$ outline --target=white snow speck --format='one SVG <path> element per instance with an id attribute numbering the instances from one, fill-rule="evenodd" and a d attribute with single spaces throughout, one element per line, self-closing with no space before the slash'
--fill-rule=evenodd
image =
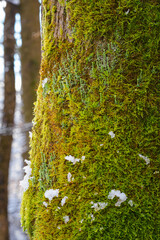
<path id="1" fill-rule="evenodd" d="M 85 156 L 81 156 L 83 157 L 80 159 L 85 160 Z"/>
<path id="2" fill-rule="evenodd" d="M 126 16 L 130 11 L 130 9 L 129 9 L 125 12 Z"/>
<path id="3" fill-rule="evenodd" d="M 32 133 L 33 132 L 29 131 L 29 136 L 32 140 Z"/>
<path id="4" fill-rule="evenodd" d="M 67 174 L 68 183 L 69 182 L 71 182 L 71 178 L 72 176 L 70 172 Z"/>
<path id="5" fill-rule="evenodd" d="M 94 206 L 91 206 L 92 209 L 93 207 L 95 211 L 98 211 L 105 208 L 108 204 L 109 203 L 101 202 L 93 203 L 93 201 L 90 203 Z"/>
<path id="6" fill-rule="evenodd" d="M 108 199 L 113 199 L 116 195 L 119 199 L 115 205 L 116 206 L 120 206 L 122 202 L 126 201 L 127 197 L 125 193 L 122 193 L 118 190 L 113 189 L 113 190 L 110 191 L 108 197 Z"/>
<path id="7" fill-rule="evenodd" d="M 61 205 L 62 207 L 65 203 L 67 198 L 68 200 L 68 197 L 66 196 L 61 200 Z"/>
<path id="8" fill-rule="evenodd" d="M 132 208 L 133 205 L 133 201 L 131 200 L 129 200 L 128 203 Z"/>
<path id="9" fill-rule="evenodd" d="M 69 221 L 69 216 L 65 216 L 63 217 L 65 224 Z"/>
<path id="10" fill-rule="evenodd" d="M 53 198 L 54 197 L 58 197 L 59 191 L 59 189 L 54 190 L 52 189 L 48 189 L 50 190 L 46 190 L 45 194 L 44 194 L 46 198 L 48 198 L 50 202 Z"/>
<path id="11" fill-rule="evenodd" d="M 42 82 L 42 87 L 43 89 L 48 80 L 46 77 Z"/>
<path id="12" fill-rule="evenodd" d="M 146 164 L 148 165 L 150 163 L 150 159 L 147 157 L 140 154 L 139 153 L 139 157 L 140 157 L 145 160 Z"/>
<path id="13" fill-rule="evenodd" d="M 110 138 L 114 138 L 115 137 L 115 133 L 114 135 L 113 131 L 110 131 L 108 134 L 112 137 Z"/>
<path id="14" fill-rule="evenodd" d="M 49 204 L 44 201 L 43 204 L 46 208 L 48 205 Z"/>
<path id="15" fill-rule="evenodd" d="M 80 222 L 81 223 L 85 220 L 83 219 L 81 219 Z"/>
<path id="16" fill-rule="evenodd" d="M 89 217 L 91 217 L 91 222 L 95 220 L 95 218 L 93 214 L 90 214 Z"/>
<path id="17" fill-rule="evenodd" d="M 100 146 L 103 146 L 105 144 L 100 144 Z"/>
<path id="18" fill-rule="evenodd" d="M 57 211 L 61 209 L 60 207 L 56 207 L 58 208 L 54 211 Z"/>
<path id="19" fill-rule="evenodd" d="M 33 126 L 37 125 L 36 124 L 36 123 L 33 119 L 32 122 Z"/>
<path id="20" fill-rule="evenodd" d="M 57 229 L 61 229 L 59 225 L 57 228 Z"/>
<path id="21" fill-rule="evenodd" d="M 24 177 L 25 178 L 21 181 L 20 182 L 20 186 L 22 186 L 24 193 L 29 187 L 29 180 L 31 177 L 30 178 L 32 170 L 30 166 L 31 164 L 32 163 L 28 160 L 25 160 L 25 161 L 27 165 L 28 166 L 26 166 L 23 168 L 26 174 Z"/>
<path id="22" fill-rule="evenodd" d="M 73 163 L 74 165 L 75 163 L 80 161 L 81 160 L 70 155 L 68 156 L 67 157 L 66 155 L 65 160 L 67 160 Z"/>
<path id="23" fill-rule="evenodd" d="M 159 171 L 156 171 L 152 174 L 159 174 Z"/>

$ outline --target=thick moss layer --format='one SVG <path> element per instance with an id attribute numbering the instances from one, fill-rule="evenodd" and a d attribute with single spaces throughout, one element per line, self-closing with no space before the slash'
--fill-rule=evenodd
<path id="1" fill-rule="evenodd" d="M 106 0 L 69 0 L 65 9 L 70 13 L 70 25 L 73 41 L 61 39 L 54 39 L 54 22 L 56 10 L 53 0 L 43 0 L 43 57 L 41 69 L 41 81 L 38 89 L 33 131 L 33 135 L 30 143 L 31 147 L 30 156 L 32 168 L 32 177 L 29 189 L 24 193 L 21 210 L 22 224 L 27 231 L 31 239 L 37 240 L 62 239 L 104 239 L 111 240 L 160 239 L 160 175 L 159 171 L 160 165 L 160 140 L 159 136 L 160 124 L 160 31 L 160 5 L 158 0 L 149 0 L 145 1 L 137 0 L 120 1 Z M 127 195 L 127 200 L 116 206 L 118 198 L 109 199 L 108 195 L 112 189 L 119 190 Z M 50 202 L 45 198 L 44 194 L 47 189 L 59 189 L 59 196 L 53 198 Z M 70 155 L 82 160 L 74 164 L 64 159 Z M 96 209 L 94 203 L 107 203 L 103 209 Z M 66 203 L 61 207 L 61 199 L 67 196 Z M 42 85 L 42 81 L 47 77 L 47 83 Z M 64 7 L 65 1 L 59 1 Z M 47 208 L 42 202 L 48 203 Z M 66 215 L 69 221 L 65 223 Z M 72 175 L 69 180 L 68 173 Z"/>

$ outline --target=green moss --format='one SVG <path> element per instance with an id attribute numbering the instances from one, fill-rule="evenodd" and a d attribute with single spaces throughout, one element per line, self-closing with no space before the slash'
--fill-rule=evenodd
<path id="1" fill-rule="evenodd" d="M 139 0 L 129 1 L 100 1 L 72 0 L 67 3 L 67 7 L 70 14 L 70 26 L 72 30 L 73 43 L 63 40 L 53 39 L 54 27 L 54 16 L 55 8 L 50 0 L 43 1 L 44 8 L 43 27 L 43 57 L 41 69 L 41 80 L 37 94 L 37 100 L 35 104 L 35 114 L 33 132 L 30 155 L 33 179 L 31 180 L 29 189 L 24 193 L 21 210 L 23 228 L 28 231 L 31 239 L 80 239 L 126 239 L 152 239 L 156 240 L 160 238 L 160 204 L 159 200 L 160 196 L 159 170 L 160 164 L 160 142 L 159 138 L 160 120 L 159 108 L 160 96 L 159 67 L 160 17 L 159 13 L 160 5 L 157 1 L 148 0 L 144 2 Z M 108 194 L 113 189 L 119 190 L 127 195 L 127 200 L 122 203 L 120 207 L 116 207 L 117 197 L 112 200 L 108 199 Z M 45 189 L 59 189 L 59 195 L 50 202 L 44 196 Z M 108 206 L 96 212 L 90 202 L 107 202 Z M 68 154 L 80 159 L 85 155 L 85 159 L 73 164 L 65 159 Z M 61 207 L 61 201 L 64 196 L 68 197 L 65 204 Z M 141 155 L 149 158 L 151 163 L 147 164 Z M 64 216 L 69 216 L 69 222 L 64 224 Z M 46 78 L 49 79 L 42 89 L 42 81 Z M 69 182 L 67 178 L 68 172 L 73 174 Z M 108 133 L 112 131 L 116 136 L 112 138 Z M 133 207 L 128 204 L 129 200 L 133 200 Z M 43 201 L 48 202 L 48 208 L 44 206 Z"/>

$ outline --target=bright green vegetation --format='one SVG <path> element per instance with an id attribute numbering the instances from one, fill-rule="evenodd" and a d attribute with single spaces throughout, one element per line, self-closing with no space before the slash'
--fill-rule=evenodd
<path id="1" fill-rule="evenodd" d="M 30 155 L 32 171 L 32 178 L 29 189 L 24 193 L 21 210 L 22 224 L 32 240 L 50 240 L 55 239 L 72 240 L 101 240 L 156 240 L 160 239 L 160 140 L 159 136 L 160 126 L 160 5 L 158 0 L 124 0 L 120 1 L 108 0 L 70 0 L 67 4 L 67 8 L 71 15 L 70 24 L 74 41 L 71 43 L 67 40 L 53 38 L 54 28 L 54 16 L 56 9 L 51 0 L 43 0 L 44 9 L 43 26 L 43 57 L 41 69 L 41 80 L 37 94 L 37 100 L 35 104 L 35 125 L 33 129 L 33 136 L 30 143 L 31 147 Z M 115 207 L 118 198 L 108 199 L 108 194 L 112 189 L 119 190 L 127 195 L 127 200 Z M 47 189 L 59 189 L 59 195 L 50 201 L 43 195 Z M 109 203 L 106 207 L 97 211 L 93 208 L 91 202 L 95 203 L 102 202 Z M 74 164 L 64 159 L 69 155 L 80 159 L 85 155 L 85 159 Z M 66 203 L 61 207 L 61 199 L 67 196 Z M 42 89 L 42 81 L 46 78 L 49 79 Z M 69 221 L 65 224 L 64 217 L 69 215 Z M 68 172 L 72 175 L 71 181 L 67 180 Z M 133 201 L 133 207 L 128 203 L 129 199 Z M 42 202 L 49 203 L 46 208 Z M 112 131 L 115 137 L 108 135 Z"/>

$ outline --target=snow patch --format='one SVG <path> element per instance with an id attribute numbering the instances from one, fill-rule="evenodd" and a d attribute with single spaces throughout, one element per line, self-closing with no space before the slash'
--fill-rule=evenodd
<path id="1" fill-rule="evenodd" d="M 119 199 L 115 205 L 116 206 L 120 206 L 122 202 L 126 201 L 127 197 L 125 193 L 122 192 L 121 194 L 120 190 L 116 190 L 114 189 L 110 191 L 108 197 L 108 199 L 113 199 L 116 195 Z"/>
<path id="2" fill-rule="evenodd" d="M 66 196 L 61 200 L 61 205 L 62 207 L 65 203 L 67 198 L 68 200 L 68 197 Z"/>
<path id="3" fill-rule="evenodd" d="M 42 87 L 43 89 L 48 80 L 46 77 L 42 82 Z"/>
<path id="4" fill-rule="evenodd" d="M 148 165 L 150 163 L 150 159 L 147 157 L 140 154 L 139 153 L 139 157 L 140 157 L 145 160 L 146 164 Z"/>
<path id="5" fill-rule="evenodd" d="M 108 134 L 112 137 L 110 138 L 114 138 L 115 137 L 115 133 L 114 135 L 113 131 L 110 131 Z"/>
<path id="6" fill-rule="evenodd" d="M 69 222 L 69 215 L 68 217 L 67 215 L 63 217 L 65 224 L 68 222 Z"/>
<path id="7" fill-rule="evenodd" d="M 50 199 L 48 200 L 51 201 L 54 197 L 58 197 L 59 191 L 59 189 L 54 190 L 52 189 L 48 189 L 50 190 L 46 190 L 45 194 L 44 194 L 46 198 Z"/>
<path id="8" fill-rule="evenodd" d="M 105 208 L 108 204 L 106 201 L 106 203 L 104 202 L 99 202 L 95 203 L 91 202 L 92 205 L 91 208 L 94 208 L 95 211 L 98 211 Z"/>
<path id="9" fill-rule="evenodd" d="M 43 204 L 46 208 L 48 205 L 49 204 L 44 201 Z"/>
<path id="10" fill-rule="evenodd" d="M 30 166 L 31 164 L 32 163 L 28 160 L 25 160 L 25 163 L 28 165 L 23 168 L 26 174 L 24 177 L 24 178 L 21 182 L 20 180 L 20 185 L 23 189 L 24 193 L 29 187 L 29 180 L 31 177 L 30 178 L 32 170 Z"/>
<path id="11" fill-rule="evenodd" d="M 66 156 L 65 159 L 66 160 L 67 160 L 73 163 L 74 165 L 77 161 L 78 163 L 80 160 L 79 158 L 75 158 L 74 156 L 68 155 L 70 156 Z M 81 160 L 82 160 L 82 161 L 85 160 L 85 156 L 82 156 Z"/>
<path id="12" fill-rule="evenodd" d="M 72 173 L 71 175 L 70 171 L 67 175 L 68 182 L 71 182 Z"/>
<path id="13" fill-rule="evenodd" d="M 31 140 L 32 138 L 32 133 L 33 132 L 29 131 L 29 136 Z"/>

